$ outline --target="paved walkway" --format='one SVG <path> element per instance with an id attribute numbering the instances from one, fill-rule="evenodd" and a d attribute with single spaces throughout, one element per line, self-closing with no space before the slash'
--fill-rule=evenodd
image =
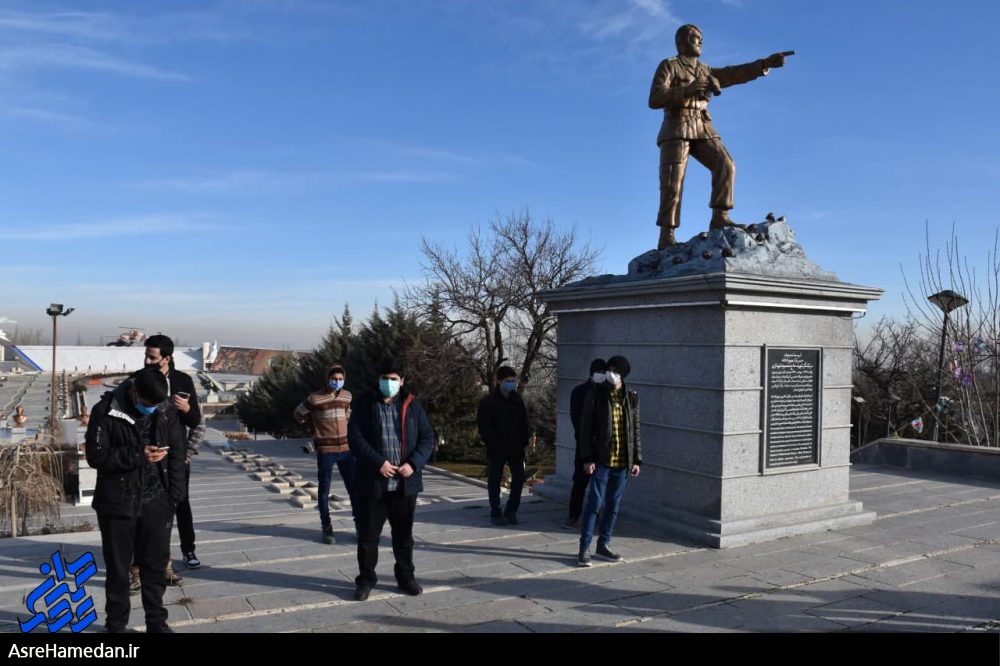
<path id="1" fill-rule="evenodd" d="M 490 526 L 484 487 L 428 470 L 415 525 L 417 574 L 426 591 L 418 598 L 395 592 L 387 527 L 379 570 L 382 580 L 366 603 L 351 601 L 358 564 L 349 509 L 334 512 L 337 545 L 321 545 L 317 510 L 298 507 L 285 495 L 272 492 L 241 468 L 209 449 L 196 459 L 191 488 L 202 568 L 193 572 L 176 563 L 185 581 L 167 592 L 171 625 L 179 632 L 380 632 L 777 631 L 997 631 L 1000 626 L 1000 484 L 929 476 L 858 466 L 852 472 L 852 496 L 880 514 L 872 525 L 719 551 L 644 532 L 640 526 L 620 522 L 613 545 L 627 557 L 624 563 L 598 563 L 589 570 L 575 567 L 578 533 L 559 530 L 566 506 L 526 496 L 517 528 Z M 89 532 L 5 540 L 0 553 L 0 631 L 18 631 L 17 618 L 28 619 L 24 598 L 42 580 L 37 568 L 57 547 L 69 562 L 90 550 L 103 568 L 98 533 Z M 261 453 L 308 480 L 315 478 L 314 459 L 302 453 L 297 442 L 247 442 L 249 450 Z M 103 621 L 103 580 L 100 573 L 87 587 L 99 612 L 97 630 Z M 133 597 L 132 625 L 143 627 L 139 597 Z M 346 496 L 336 473 L 334 494 Z M 172 553 L 180 556 L 175 529 Z"/>

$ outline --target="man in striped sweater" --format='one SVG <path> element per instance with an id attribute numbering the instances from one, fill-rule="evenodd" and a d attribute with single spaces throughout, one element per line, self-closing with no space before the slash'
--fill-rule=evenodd
<path id="1" fill-rule="evenodd" d="M 311 422 L 314 432 L 314 444 L 317 458 L 318 478 L 318 499 L 322 530 L 322 543 L 335 544 L 329 509 L 329 496 L 334 464 L 337 464 L 351 501 L 352 515 L 356 517 L 354 484 L 356 461 L 348 446 L 347 428 L 351 412 L 352 394 L 344 388 L 346 376 L 343 366 L 335 365 L 327 371 L 327 385 L 321 390 L 309 395 L 305 401 L 296 408 L 294 416 L 301 423 Z"/>

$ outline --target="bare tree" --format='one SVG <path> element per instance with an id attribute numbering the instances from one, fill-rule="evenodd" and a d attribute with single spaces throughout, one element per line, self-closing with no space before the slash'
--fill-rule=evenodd
<path id="1" fill-rule="evenodd" d="M 559 287 L 592 273 L 599 252 L 577 238 L 576 230 L 558 231 L 550 218 L 537 223 L 526 210 L 490 220 L 485 232 L 481 227 L 471 228 L 463 251 L 422 241 L 423 264 L 425 283 L 407 291 L 408 299 L 425 312 L 438 311 L 445 327 L 454 337 L 468 363 L 473 364 L 484 384 L 490 386 L 495 371 L 503 364 L 520 365 L 521 381 L 528 384 L 536 370 L 551 368 L 554 357 L 555 316 L 536 296 L 537 292 Z"/>
<path id="2" fill-rule="evenodd" d="M 943 290 L 954 290 L 969 300 L 969 304 L 951 312 L 945 338 L 945 369 L 938 369 L 936 354 L 929 362 L 934 364 L 933 384 L 941 383 L 943 402 L 936 406 L 931 397 L 926 404 L 927 411 L 942 414 L 947 438 L 966 443 L 989 446 L 1000 446 L 1000 348 L 1000 255 L 998 248 L 999 237 L 995 230 L 992 248 L 987 248 L 985 270 L 980 270 L 962 253 L 954 229 L 943 250 L 932 250 L 928 234 L 926 254 L 920 257 L 920 275 L 916 285 L 906 281 L 905 299 L 918 335 L 936 351 L 942 337 L 943 313 L 926 298 Z"/>
<path id="3" fill-rule="evenodd" d="M 917 418 L 927 416 L 927 395 L 931 394 L 934 375 L 933 364 L 928 361 L 934 344 L 921 335 L 920 325 L 908 318 L 900 322 L 884 316 L 865 335 L 855 335 L 854 364 L 854 385 L 857 395 L 863 400 L 856 403 L 858 412 L 856 427 L 863 429 L 857 441 L 867 442 L 894 432 L 908 436 L 915 436 L 919 434 L 909 423 Z"/>

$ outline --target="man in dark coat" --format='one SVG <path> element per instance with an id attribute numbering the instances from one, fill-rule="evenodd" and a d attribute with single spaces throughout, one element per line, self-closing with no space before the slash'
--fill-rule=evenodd
<path id="1" fill-rule="evenodd" d="M 585 472 L 592 477 L 589 492 L 581 522 L 581 532 L 578 566 L 591 567 L 589 548 L 594 533 L 598 512 L 602 516 L 595 554 L 611 561 L 621 561 L 623 557 L 611 550 L 610 543 L 620 504 L 629 475 L 638 476 L 642 462 L 639 402 L 638 393 L 627 388 L 623 379 L 630 373 L 630 362 L 624 356 L 614 356 L 607 360 L 606 382 L 593 388 L 585 397 L 580 426 L 580 450 Z"/>
<path id="2" fill-rule="evenodd" d="M 477 412 L 477 423 L 479 434 L 486 446 L 488 489 L 492 523 L 496 525 L 518 524 L 517 514 L 525 478 L 524 452 L 530 440 L 530 428 L 524 403 L 517 391 L 517 372 L 509 366 L 501 366 L 496 373 L 496 384 L 492 391 L 481 400 Z M 509 497 L 505 509 L 501 512 L 501 481 L 505 464 L 509 467 L 511 476 Z"/>
<path id="3" fill-rule="evenodd" d="M 167 623 L 168 613 L 163 604 L 170 537 L 176 504 L 184 497 L 185 433 L 176 409 L 167 399 L 167 379 L 155 368 L 145 368 L 111 392 L 106 393 L 92 410 L 85 441 L 87 463 L 97 470 L 97 483 L 92 505 L 97 513 L 106 571 L 106 629 L 113 633 L 125 632 L 130 613 L 129 586 L 129 566 L 134 560 L 141 570 L 141 594 L 147 633 L 172 633 Z"/>
<path id="4" fill-rule="evenodd" d="M 348 425 L 349 446 L 357 461 L 355 473 L 355 492 L 357 503 L 358 549 L 359 574 L 356 580 L 355 600 L 366 600 L 377 581 L 378 544 L 386 519 L 390 523 L 397 585 L 400 590 L 413 596 L 421 594 L 422 588 L 415 578 L 412 533 L 417 495 L 422 489 L 422 470 L 433 452 L 434 433 L 421 402 L 403 388 L 405 377 L 400 364 L 389 360 L 381 369 L 378 390 L 355 400 Z"/>
<path id="5" fill-rule="evenodd" d="M 602 359 L 594 359 L 590 366 L 590 373 L 587 380 L 574 388 L 571 393 L 570 404 L 570 413 L 576 449 L 569 506 L 569 515 L 563 525 L 563 529 L 573 529 L 579 527 L 579 519 L 582 513 L 584 500 L 590 477 L 584 470 L 580 455 L 580 424 L 585 398 L 594 386 L 605 383 L 606 362 Z"/>
<path id="6" fill-rule="evenodd" d="M 194 382 L 190 375 L 176 369 L 174 362 L 174 342 L 167 335 L 157 334 L 147 338 L 145 342 L 144 366 L 155 367 L 167 378 L 168 396 L 176 409 L 180 420 L 187 430 L 185 477 L 184 482 L 185 489 L 184 497 L 176 506 L 176 517 L 182 555 L 186 566 L 191 569 L 199 568 L 201 563 L 195 552 L 195 533 L 191 506 L 188 494 L 192 459 L 197 453 L 205 432 Z M 167 583 L 176 586 L 182 580 L 173 570 L 172 562 L 168 560 Z"/>

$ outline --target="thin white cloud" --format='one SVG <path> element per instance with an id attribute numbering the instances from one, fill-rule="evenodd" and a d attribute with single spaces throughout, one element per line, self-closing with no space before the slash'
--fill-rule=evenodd
<path id="1" fill-rule="evenodd" d="M 82 39 L 103 40 L 112 40 L 122 37 L 125 33 L 120 19 L 109 14 L 73 11 L 50 13 L 39 13 L 8 10 L 0 10 L 0 29 L 4 29 L 9 34 L 13 32 L 37 33 Z"/>
<path id="2" fill-rule="evenodd" d="M 249 30 L 234 24 L 233 15 L 217 11 L 199 11 L 152 13 L 115 13 L 72 11 L 54 12 L 37 12 L 10 10 L 0 10 L 0 29 L 4 30 L 8 39 L 19 36 L 36 39 L 42 35 L 78 42 L 104 42 L 144 44 L 184 41 L 230 41 L 249 38 L 253 34 Z"/>
<path id="3" fill-rule="evenodd" d="M 17 321 L 4 316 L 0 316 L 0 324 L 15 324 L 19 323 Z"/>
<path id="4" fill-rule="evenodd" d="M 217 231 L 225 227 L 205 216 L 161 215 L 147 215 L 92 222 L 28 227 L 16 228 L 5 231 L 5 237 L 14 240 L 41 241 L 71 241 L 112 237 L 137 236 L 183 232 L 187 233 Z"/>
<path id="5" fill-rule="evenodd" d="M 327 171 L 305 172 L 246 171 L 214 174 L 202 177 L 153 179 L 135 183 L 131 187 L 143 189 L 175 191 L 196 194 L 250 194 L 293 191 L 356 181 L 375 183 L 437 183 L 454 182 L 462 178 L 459 174 L 449 171 L 415 168 L 414 169 L 380 170 L 336 173 Z"/>
<path id="6" fill-rule="evenodd" d="M 356 175 L 357 179 L 368 182 L 387 183 L 440 183 L 455 182 L 461 178 L 458 174 L 440 171 L 399 170 L 393 171 L 361 172 Z"/>
<path id="7" fill-rule="evenodd" d="M 535 168 L 541 168 L 541 165 L 534 161 L 516 154 L 502 153 L 490 156 L 495 160 L 516 166 Z"/>
<path id="8" fill-rule="evenodd" d="M 146 64 L 129 61 L 92 48 L 66 44 L 11 47 L 0 49 L 0 69 L 17 70 L 48 68 L 81 69 L 94 70 L 132 77 L 170 81 L 185 81 L 191 78 L 184 74 L 163 69 Z"/>
<path id="9" fill-rule="evenodd" d="M 430 148 L 410 147 L 407 148 L 401 147 L 399 152 L 404 155 L 439 160 L 450 161 L 473 166 L 482 166 L 483 162 L 481 159 L 460 154 L 450 151 Z"/>
<path id="10" fill-rule="evenodd" d="M 581 74 L 620 81 L 624 62 L 630 68 L 640 63 L 656 62 L 667 51 L 672 50 L 674 32 L 682 22 L 675 13 L 671 0 L 508 0 L 503 3 L 487 3 L 480 0 L 451 0 L 447 4 L 449 11 L 460 15 L 459 20 L 483 22 L 496 37 L 497 46 L 512 53 L 506 67 L 516 76 L 525 66 L 536 72 L 540 68 L 548 69 L 555 77 L 578 81 Z M 436 8 L 443 0 L 414 0 L 429 8 Z"/>
<path id="11" fill-rule="evenodd" d="M 481 158 L 447 149 L 401 143 L 387 139 L 367 139 L 360 139 L 361 143 L 392 155 L 397 158 L 419 158 L 424 160 L 449 162 L 471 166 L 481 166 L 485 163 Z"/>
<path id="12" fill-rule="evenodd" d="M 613 40 L 646 41 L 663 39 L 664 29 L 679 25 L 680 21 L 674 14 L 669 3 L 665 0 L 631 0 L 624 2 L 619 1 L 603 2 L 593 6 L 592 10 L 578 20 L 577 25 L 581 33 L 590 38 L 601 42 Z M 668 38 L 672 32 L 667 31 Z"/>
<path id="13" fill-rule="evenodd" d="M 96 125 L 78 116 L 54 110 L 26 106 L 4 105 L 0 107 L 0 117 L 20 119 L 71 126 L 79 128 L 86 127 L 96 127 Z"/>
<path id="14" fill-rule="evenodd" d="M 341 16 L 353 14 L 363 10 L 364 5 L 349 5 L 331 0 L 228 0 L 221 5 L 222 9 L 277 14 L 308 14 L 330 16 Z"/>
<path id="15" fill-rule="evenodd" d="M 330 172 L 287 172 L 242 170 L 193 178 L 170 178 L 146 180 L 133 185 L 141 189 L 173 190 L 194 193 L 210 194 L 273 191 L 283 191 L 329 183 L 336 179 L 336 175 Z"/>

